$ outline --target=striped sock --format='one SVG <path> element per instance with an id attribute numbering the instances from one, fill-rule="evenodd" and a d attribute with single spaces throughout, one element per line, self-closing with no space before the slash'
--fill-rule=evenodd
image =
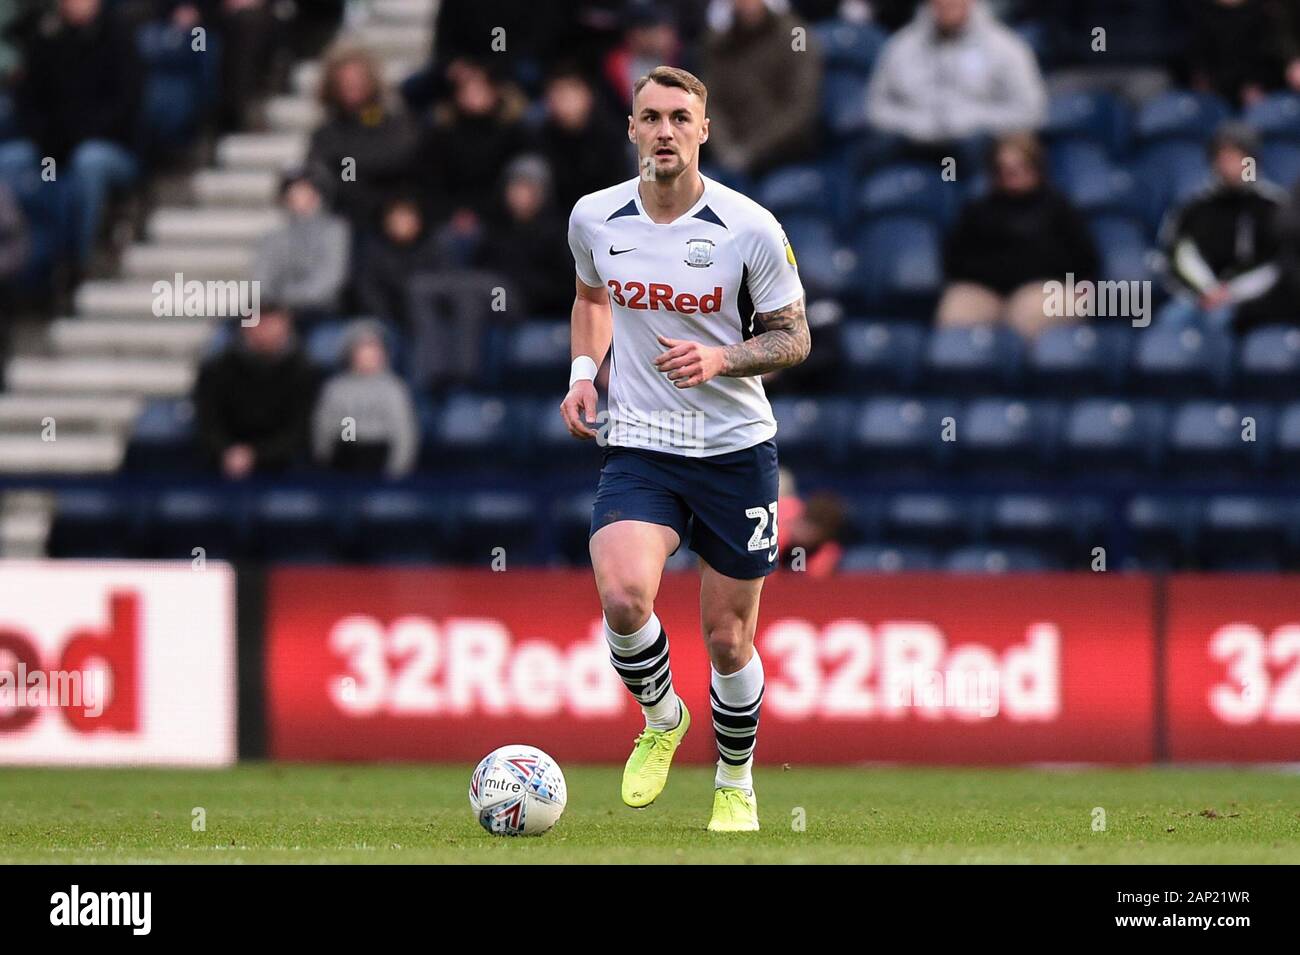
<path id="1" fill-rule="evenodd" d="M 668 639 L 656 615 L 652 612 L 647 622 L 635 632 L 625 635 L 614 632 L 605 620 L 604 632 L 611 651 L 611 662 L 628 689 L 641 705 L 648 727 L 657 730 L 670 730 L 677 726 L 681 717 L 679 701 L 673 687 L 670 665 Z"/>
<path id="2" fill-rule="evenodd" d="M 715 787 L 736 787 L 752 792 L 752 775 L 753 755 L 764 687 L 764 672 L 756 649 L 749 662 L 739 670 L 725 675 L 712 669 L 710 697 L 716 740 L 720 756 L 715 777 Z"/>

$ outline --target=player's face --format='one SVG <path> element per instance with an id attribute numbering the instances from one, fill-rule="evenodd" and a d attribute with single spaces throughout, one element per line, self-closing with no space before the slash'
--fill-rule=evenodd
<path id="1" fill-rule="evenodd" d="M 680 88 L 664 86 L 651 82 L 646 84 L 635 98 L 633 115 L 629 117 L 629 138 L 636 145 L 642 178 L 673 179 L 697 165 L 700 145 L 708 138 L 708 121 L 704 115 L 704 105 L 699 97 Z"/>

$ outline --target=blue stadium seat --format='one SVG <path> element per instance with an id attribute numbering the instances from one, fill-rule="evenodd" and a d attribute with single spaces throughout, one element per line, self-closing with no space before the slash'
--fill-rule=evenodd
<path id="1" fill-rule="evenodd" d="M 969 502 L 963 496 L 932 493 L 906 493 L 896 495 L 886 502 L 883 517 L 885 533 L 888 541 L 939 547 L 954 546 L 969 542 L 974 534 L 974 517 Z"/>
<path id="2" fill-rule="evenodd" d="M 1066 139 L 1051 143 L 1048 148 L 1048 165 L 1051 178 L 1068 192 L 1070 188 L 1070 180 L 1079 176 L 1109 173 L 1116 168 L 1102 143 L 1081 139 Z"/>
<path id="3" fill-rule="evenodd" d="M 902 314 L 927 314 L 933 309 L 942 278 L 940 237 L 938 227 L 930 221 L 908 217 L 882 217 L 867 224 L 858 232 L 854 245 L 854 252 L 857 258 L 857 279 L 856 296 L 860 304 Z"/>
<path id="4" fill-rule="evenodd" d="M 1107 518 L 1103 502 L 1092 498 L 1060 497 L 1038 494 L 1002 494 L 990 503 L 986 537 L 992 543 L 1002 546 L 1028 546 L 1053 557 L 1066 566 L 1085 566 L 1091 559 L 1091 549 L 1101 543 L 1101 535 Z"/>
<path id="5" fill-rule="evenodd" d="M 431 426 L 430 441 L 431 461 L 437 469 L 449 466 L 472 467 L 499 466 L 526 460 L 533 423 L 528 417 L 528 404 L 498 396 L 464 393 L 456 393 L 449 397 L 435 412 Z"/>
<path id="6" fill-rule="evenodd" d="M 759 184 L 757 198 L 760 203 L 780 219 L 790 213 L 807 213 L 828 214 L 833 211 L 831 184 L 824 168 L 816 164 L 802 163 L 783 167 L 769 173 Z"/>
<path id="7" fill-rule="evenodd" d="M 813 31 L 816 42 L 826 68 L 830 70 L 856 73 L 864 77 L 868 77 L 888 36 L 878 27 L 869 23 L 853 23 L 840 19 L 816 25 Z"/>
<path id="8" fill-rule="evenodd" d="M 839 297 L 853 277 L 854 265 L 853 252 L 839 247 L 833 222 L 823 215 L 812 213 L 791 213 L 782 218 L 783 228 L 797 259 L 801 279 L 811 297 Z"/>
<path id="9" fill-rule="evenodd" d="M 570 435 L 559 412 L 559 402 L 553 397 L 536 399 L 526 417 L 533 422 L 533 458 L 528 467 L 554 472 L 568 472 L 590 474 L 598 473 L 601 464 L 601 448 L 596 439 L 583 441 Z M 607 419 L 599 418 L 594 427 L 600 434 Z"/>
<path id="10" fill-rule="evenodd" d="M 1199 142 L 1172 140 L 1152 144 L 1142 150 L 1136 167 L 1143 191 L 1147 197 L 1146 215 L 1149 225 L 1158 226 L 1168 211 L 1190 198 L 1211 181 L 1211 174 L 1205 154 L 1204 146 Z"/>
<path id="11" fill-rule="evenodd" d="M 1150 472 L 1158 466 L 1163 446 L 1164 428 L 1164 413 L 1158 405 L 1111 398 L 1093 398 L 1076 402 L 1067 410 L 1063 431 L 1062 464 L 1072 472 L 1120 474 L 1138 474 Z"/>
<path id="12" fill-rule="evenodd" d="M 1276 465 L 1284 473 L 1292 476 L 1300 465 L 1300 401 L 1287 404 L 1281 411 L 1277 426 L 1275 447 Z"/>
<path id="13" fill-rule="evenodd" d="M 822 115 L 826 128 L 835 139 L 844 140 L 862 133 L 867 129 L 866 102 L 867 79 L 856 70 L 850 71 L 837 69 L 827 71 L 822 82 Z"/>
<path id="14" fill-rule="evenodd" d="M 455 561 L 477 565 L 490 564 L 496 555 L 497 548 L 501 548 L 508 567 L 511 560 L 524 564 L 537 559 L 539 552 L 538 522 L 534 502 L 528 494 L 499 491 L 482 491 L 459 497 L 454 501 L 455 531 L 449 542 L 450 554 Z"/>
<path id="15" fill-rule="evenodd" d="M 511 391 L 553 394 L 567 378 L 570 361 L 570 323 L 566 321 L 528 321 L 510 330 L 506 340 L 502 386 Z"/>
<path id="16" fill-rule="evenodd" d="M 772 400 L 773 413 L 778 423 L 778 440 L 783 462 L 796 466 L 824 466 L 840 459 L 850 412 L 848 402 L 842 400 L 787 397 L 779 397 Z"/>
<path id="17" fill-rule="evenodd" d="M 556 499 L 551 506 L 551 540 L 553 547 L 571 566 L 587 566 L 591 563 L 588 547 L 588 537 L 595 495 L 594 488 Z"/>
<path id="18" fill-rule="evenodd" d="M 840 340 L 843 386 L 845 390 L 872 391 L 911 387 L 915 381 L 925 334 L 922 327 L 913 322 L 852 320 L 842 323 Z"/>
<path id="19" fill-rule="evenodd" d="M 1090 224 L 1101 259 L 1101 280 L 1106 281 L 1139 282 L 1151 280 L 1150 261 L 1150 249 L 1144 224 L 1133 216 L 1112 214 L 1097 214 L 1090 217 Z M 1109 318 L 1132 319 L 1133 315 L 1117 316 L 1109 314 Z M 1148 300 L 1145 304 L 1150 310 L 1154 304 Z M 1145 316 L 1151 319 L 1151 311 Z M 1133 303 L 1128 307 L 1133 311 Z"/>
<path id="20" fill-rule="evenodd" d="M 1173 139 L 1183 139 L 1199 143 L 1203 142 L 1211 131 L 1230 115 L 1228 104 L 1215 95 L 1184 90 L 1173 90 L 1148 99 L 1139 108 L 1135 119 L 1134 130 L 1138 140 L 1145 142 Z"/>
<path id="21" fill-rule="evenodd" d="M 353 524 L 353 551 L 362 561 L 390 564 L 426 564 L 447 556 L 447 543 L 452 535 L 448 525 L 451 509 L 448 504 L 427 494 L 395 489 L 384 489 L 365 493 L 356 503 Z"/>
<path id="22" fill-rule="evenodd" d="M 1145 211 L 1145 197 L 1140 195 L 1135 177 L 1125 169 L 1108 165 L 1104 167 L 1092 167 L 1073 173 L 1062 180 L 1065 192 L 1080 211 L 1089 214 L 1108 212 L 1126 216 L 1141 217 Z"/>
<path id="23" fill-rule="evenodd" d="M 1198 501 L 1183 498 L 1142 494 L 1132 498 L 1125 507 L 1125 525 L 1131 550 L 1143 568 L 1157 570 L 1185 567 L 1191 563 L 1201 510 Z"/>
<path id="24" fill-rule="evenodd" d="M 266 491 L 257 498 L 252 509 L 252 538 L 256 543 L 259 557 L 282 562 L 329 563 L 342 557 L 337 530 L 337 510 L 332 501 L 320 493 L 312 490 L 283 488 Z"/>
<path id="25" fill-rule="evenodd" d="M 1275 141 L 1265 143 L 1259 150 L 1259 177 L 1268 180 L 1289 191 L 1300 179 L 1300 142 L 1283 142 Z"/>
<path id="26" fill-rule="evenodd" d="M 1244 110 L 1243 120 L 1255 129 L 1260 136 L 1266 139 L 1300 141 L 1300 96 L 1293 93 L 1272 93 Z"/>
<path id="27" fill-rule="evenodd" d="M 1203 396 L 1224 392 L 1230 375 L 1232 342 L 1223 332 L 1208 329 L 1160 327 L 1153 325 L 1138 336 L 1130 367 L 1130 379 L 1139 389 L 1156 396 Z"/>
<path id="28" fill-rule="evenodd" d="M 1025 346 L 1019 335 L 1004 326 L 975 325 L 937 328 L 927 338 L 922 357 L 923 384 L 930 390 L 943 394 L 996 392 L 1008 388 L 1017 389 L 1023 370 Z"/>
<path id="29" fill-rule="evenodd" d="M 959 463 L 965 468 L 988 472 L 1028 474 L 1038 473 L 1055 459 L 1060 411 L 1052 402 L 992 397 L 973 400 L 957 415 L 956 448 Z"/>
<path id="30" fill-rule="evenodd" d="M 154 471 L 181 472 L 194 470 L 201 465 L 200 452 L 194 442 L 194 409 L 190 399 L 153 399 L 148 401 L 135 421 L 125 454 L 125 468 L 135 471 Z"/>
<path id="31" fill-rule="evenodd" d="M 1117 384 L 1114 338 L 1100 334 L 1095 326 L 1081 323 L 1054 326 L 1044 330 L 1028 347 L 1027 376 L 1037 390 L 1043 393 L 1066 395 L 1093 392 Z"/>
<path id="32" fill-rule="evenodd" d="M 847 452 L 850 461 L 872 473 L 883 471 L 925 472 L 952 457 L 952 443 L 942 441 L 943 418 L 955 415 L 955 403 L 945 400 L 931 400 L 888 396 L 868 399 L 861 407 L 849 430 Z"/>
<path id="33" fill-rule="evenodd" d="M 942 569 L 950 573 L 973 574 L 991 574 L 1040 572 L 1060 569 L 1060 565 L 1052 559 L 1029 548 L 1017 547 L 1002 547 L 975 545 L 952 550 L 943 560 Z"/>
<path id="34" fill-rule="evenodd" d="M 343 367 L 348 359 L 346 348 L 352 325 L 352 320 L 327 319 L 313 323 L 306 333 L 304 343 L 304 351 L 311 362 L 325 371 L 334 371 Z M 404 357 L 404 351 L 400 335 L 390 322 L 380 322 L 387 351 L 394 367 L 400 370 Z M 237 334 L 237 326 L 233 323 L 224 323 L 221 327 L 229 337 Z"/>
<path id="35" fill-rule="evenodd" d="M 1276 326 L 1258 328 L 1248 333 L 1240 344 L 1236 372 L 1237 390 L 1243 395 L 1284 398 L 1296 395 L 1296 384 L 1300 379 L 1300 328 Z"/>
<path id="36" fill-rule="evenodd" d="M 1267 408 L 1224 402 L 1199 400 L 1186 402 L 1174 412 L 1169 431 L 1168 463 L 1171 470 L 1179 474 L 1200 478 L 1244 477 L 1257 473 L 1266 465 L 1273 435 L 1273 422 Z M 1248 417 L 1255 420 L 1255 441 L 1243 440 L 1243 420 Z"/>
<path id="37" fill-rule="evenodd" d="M 198 488 L 165 490 L 153 499 L 147 526 L 147 556 L 164 559 L 193 559 L 195 548 L 203 548 L 206 559 L 239 557 L 245 553 L 247 521 L 246 511 L 229 493 Z"/>
<path id="38" fill-rule="evenodd" d="M 1123 153 L 1128 145 L 1130 119 L 1122 103 L 1110 94 L 1091 91 L 1075 91 L 1053 94 L 1049 100 L 1047 120 L 1043 132 L 1046 137 L 1056 141 L 1078 139 L 1096 142 L 1112 156 Z"/>
<path id="39" fill-rule="evenodd" d="M 1294 509 L 1294 501 L 1246 495 L 1217 495 L 1205 502 L 1203 519 L 1197 543 L 1199 562 L 1205 569 L 1228 571 L 1276 571 L 1285 559 L 1290 522 L 1288 512 Z"/>
<path id="40" fill-rule="evenodd" d="M 929 220 L 941 226 L 954 218 L 961 199 L 962 185 L 957 181 L 948 182 L 942 181 L 938 166 L 916 163 L 900 163 L 883 168 L 870 174 L 860 188 L 858 195 L 858 211 L 860 215 L 871 218 L 889 215 L 914 216 Z"/>
<path id="41" fill-rule="evenodd" d="M 924 571 L 933 571 L 938 565 L 933 551 L 919 547 L 895 546 L 867 544 L 845 549 L 837 568 L 839 572 L 889 573 Z"/>
<path id="42" fill-rule="evenodd" d="M 139 527 L 136 512 L 129 499 L 116 490 L 74 489 L 59 491 L 55 497 L 53 518 L 48 545 L 49 556 L 59 558 L 73 557 L 126 558 L 134 556 Z"/>

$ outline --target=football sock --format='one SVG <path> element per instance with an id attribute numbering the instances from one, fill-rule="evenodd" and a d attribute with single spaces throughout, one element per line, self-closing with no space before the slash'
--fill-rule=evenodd
<path id="1" fill-rule="evenodd" d="M 652 612 L 646 623 L 632 634 L 617 634 L 604 620 L 604 632 L 611 651 L 611 662 L 628 689 L 641 705 L 648 728 L 662 731 L 675 728 L 680 720 L 680 704 L 672 684 L 668 639 L 657 616 Z"/>
<path id="2" fill-rule="evenodd" d="M 710 696 L 716 741 L 720 755 L 715 778 L 715 787 L 735 787 L 752 792 L 752 768 L 757 729 L 764 688 L 764 674 L 760 658 L 756 649 L 749 662 L 739 670 L 725 675 L 712 668 Z"/>

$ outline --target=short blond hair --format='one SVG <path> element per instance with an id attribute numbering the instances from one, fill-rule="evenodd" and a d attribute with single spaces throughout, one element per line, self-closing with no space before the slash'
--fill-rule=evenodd
<path id="1" fill-rule="evenodd" d="M 703 103 L 707 105 L 707 89 L 704 83 L 691 73 L 683 69 L 662 65 L 653 69 L 647 74 L 638 79 L 633 88 L 633 100 L 649 82 L 653 82 L 659 85 L 682 89 L 699 97 Z"/>

